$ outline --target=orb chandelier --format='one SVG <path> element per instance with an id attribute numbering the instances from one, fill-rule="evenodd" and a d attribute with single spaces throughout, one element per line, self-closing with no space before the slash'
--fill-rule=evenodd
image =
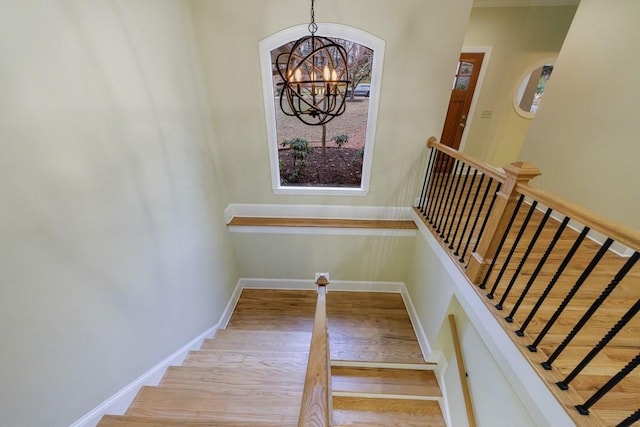
<path id="1" fill-rule="evenodd" d="M 276 57 L 275 66 L 282 82 L 277 84 L 280 88 L 280 108 L 286 116 L 295 116 L 305 124 L 314 126 L 325 124 L 334 118 L 343 114 L 346 108 L 345 100 L 347 88 L 349 84 L 347 65 L 347 53 L 345 48 L 329 38 L 314 35 L 318 29 L 314 15 L 314 0 L 311 0 L 311 21 L 308 27 L 310 34 L 295 41 L 288 52 L 281 53 Z"/>

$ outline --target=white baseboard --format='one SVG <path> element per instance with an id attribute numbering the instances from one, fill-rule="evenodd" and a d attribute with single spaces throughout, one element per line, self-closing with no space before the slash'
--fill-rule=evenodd
<path id="1" fill-rule="evenodd" d="M 440 351 L 433 351 L 430 355 L 429 361 L 436 364 L 434 371 L 442 396 L 440 403 L 441 410 L 444 416 L 446 425 L 449 427 L 453 426 L 450 409 L 447 397 L 448 396 L 446 386 L 445 375 L 448 368 L 448 364 L 444 354 Z"/>
<path id="2" fill-rule="evenodd" d="M 71 425 L 70 427 L 92 427 L 96 425 L 105 414 L 113 414 L 120 415 L 125 413 L 141 387 L 146 386 L 154 386 L 158 384 L 169 366 L 181 365 L 190 351 L 200 349 L 203 341 L 214 337 L 217 330 L 226 328 L 240 296 L 242 290 L 241 281 L 238 281 L 221 317 L 217 323 L 142 375 Z"/>
<path id="3" fill-rule="evenodd" d="M 328 292 L 335 291 L 366 292 L 384 292 L 401 293 L 406 290 L 404 283 L 400 282 L 381 282 L 359 281 L 349 281 L 331 280 L 327 289 Z M 303 290 L 316 290 L 315 280 L 308 279 L 274 279 L 252 278 L 240 278 L 239 285 L 242 289 L 246 288 L 251 289 L 280 289 Z"/>
<path id="4" fill-rule="evenodd" d="M 105 414 L 124 414 L 142 386 L 154 386 L 158 384 L 169 366 L 181 365 L 189 351 L 199 349 L 205 339 L 213 337 L 219 326 L 216 324 L 189 342 L 181 348 L 149 370 L 131 383 L 113 395 L 101 404 L 73 423 L 70 427 L 95 427 Z"/>
<path id="5" fill-rule="evenodd" d="M 224 311 L 217 325 L 219 329 L 225 329 L 229 322 L 234 311 L 241 294 L 242 290 L 241 282 L 241 278 L 237 283 Z"/>
<path id="6" fill-rule="evenodd" d="M 420 347 L 423 357 L 427 361 L 431 361 L 432 350 L 421 322 L 404 283 L 403 282 L 401 292 L 402 298 L 408 313 Z"/>

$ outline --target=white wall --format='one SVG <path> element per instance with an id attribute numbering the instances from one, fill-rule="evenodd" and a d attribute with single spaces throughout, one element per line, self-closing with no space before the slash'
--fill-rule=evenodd
<path id="1" fill-rule="evenodd" d="M 416 193 L 413 186 L 418 180 L 413 171 L 430 135 L 440 135 L 450 94 L 451 83 L 464 35 L 472 0 L 407 0 L 400 2 L 380 0 L 322 0 L 315 4 L 315 18 L 322 32 L 322 22 L 332 22 L 359 28 L 385 40 L 386 48 L 370 193 L 365 197 L 273 195 L 271 188 L 267 140 L 258 51 L 258 42 L 270 35 L 289 27 L 308 23 L 310 2 L 297 0 L 193 0 L 192 4 L 213 112 L 213 121 L 220 139 L 227 187 L 231 203 L 319 204 L 377 206 L 411 206 Z"/>
<path id="2" fill-rule="evenodd" d="M 519 154 L 532 121 L 517 114 L 512 104 L 513 92 L 519 84 L 524 73 L 532 66 L 540 61 L 557 56 L 576 10 L 575 6 L 563 7 L 474 7 L 470 16 L 464 42 L 465 46 L 478 46 L 491 47 L 490 59 L 482 65 L 486 68 L 486 75 L 482 86 L 477 94 L 478 98 L 474 119 L 467 128 L 467 142 L 464 148 L 465 153 L 496 166 L 500 167 L 517 160 Z M 490 118 L 482 118 L 482 111 L 491 111 Z"/>
<path id="3" fill-rule="evenodd" d="M 238 277 L 224 220 L 219 171 L 212 148 L 215 137 L 210 121 L 187 3 L 180 1 L 45 1 L 2 2 L 0 29 L 0 272 L 0 424 L 11 426 L 59 426 L 68 425 L 218 321 Z"/>
<path id="4" fill-rule="evenodd" d="M 636 0 L 620 0 L 605 2 L 594 0 L 582 0 L 565 41 L 541 106 L 537 113 L 519 158 L 536 165 L 543 173 L 533 183 L 589 209 L 635 229 L 640 229 L 640 195 L 637 184 L 640 180 L 640 169 L 637 164 L 640 156 L 638 108 L 640 96 L 640 85 L 637 78 L 640 73 L 640 59 L 635 52 L 640 44 L 640 28 L 637 24 L 640 13 L 640 3 Z"/>

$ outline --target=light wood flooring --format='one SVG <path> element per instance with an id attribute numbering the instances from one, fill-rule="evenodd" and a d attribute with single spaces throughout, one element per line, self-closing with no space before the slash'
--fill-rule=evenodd
<path id="1" fill-rule="evenodd" d="M 272 290 L 258 290 L 244 289 L 227 328 L 217 332 L 215 338 L 204 342 L 201 349 L 190 353 L 182 366 L 169 368 L 158 387 L 143 387 L 124 416 L 105 416 L 99 427 L 128 426 L 135 427 L 191 425 L 198 426 L 297 426 L 316 301 L 316 291 Z M 445 426 L 439 403 L 441 395 L 431 366 L 424 361 L 400 294 L 384 293 L 328 292 L 327 305 L 332 365 L 334 426 Z"/>

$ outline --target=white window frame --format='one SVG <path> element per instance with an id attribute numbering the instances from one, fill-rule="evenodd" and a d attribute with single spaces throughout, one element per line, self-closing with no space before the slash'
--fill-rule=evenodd
<path id="1" fill-rule="evenodd" d="M 277 134 L 276 130 L 274 89 L 272 73 L 271 51 L 287 43 L 309 34 L 308 24 L 288 28 L 270 36 L 259 42 L 259 52 L 262 77 L 265 114 L 273 194 L 306 195 L 322 195 L 367 196 L 369 189 L 373 157 L 378 109 L 385 49 L 385 41 L 367 32 L 348 26 L 331 23 L 318 23 L 318 30 L 316 34 L 327 37 L 334 37 L 352 41 L 372 49 L 374 53 L 371 76 L 371 84 L 376 89 L 370 93 L 361 179 L 360 188 L 348 187 L 325 187 L 281 186 L 280 178 Z"/>

